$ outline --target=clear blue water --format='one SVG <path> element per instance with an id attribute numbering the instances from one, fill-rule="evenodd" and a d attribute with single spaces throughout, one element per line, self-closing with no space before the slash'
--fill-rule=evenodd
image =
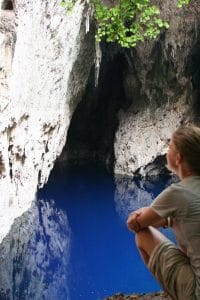
<path id="1" fill-rule="evenodd" d="M 2 263 L 0 271 L 0 299 L 43 299 L 96 300 L 120 292 L 127 294 L 132 293 L 140 293 L 156 291 L 161 289 L 153 277 L 142 263 L 134 242 L 133 234 L 127 230 L 126 223 L 127 214 L 133 209 L 148 204 L 163 188 L 167 183 L 167 179 L 161 178 L 155 182 L 135 182 L 129 178 L 120 178 L 116 182 L 111 175 L 100 169 L 78 169 L 54 170 L 47 184 L 38 194 L 38 199 L 30 211 L 16 221 L 9 235 L 0 247 L 0 259 Z"/>

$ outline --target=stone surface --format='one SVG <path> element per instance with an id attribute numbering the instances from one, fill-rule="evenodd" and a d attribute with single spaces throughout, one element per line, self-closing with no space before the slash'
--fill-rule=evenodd
<path id="1" fill-rule="evenodd" d="M 130 295 L 118 294 L 115 295 L 107 298 L 104 300 L 170 300 L 171 298 L 166 293 L 162 292 L 155 292 L 157 293 L 140 294 L 134 294 Z"/>
<path id="2" fill-rule="evenodd" d="M 84 99 L 86 105 L 81 106 L 81 114 L 77 118 L 79 125 L 86 120 L 81 116 L 86 115 L 87 122 L 83 126 L 86 138 L 81 139 L 80 130 L 72 129 L 71 146 L 66 154 L 75 153 L 69 158 L 73 161 L 74 157 L 83 160 L 86 156 L 109 166 L 117 174 L 135 175 L 135 173 L 157 175 L 160 171 L 160 166 L 166 152 L 168 140 L 172 132 L 177 126 L 190 122 L 194 119 L 194 108 L 200 109 L 197 103 L 200 86 L 199 68 L 197 68 L 200 35 L 198 26 L 199 22 L 200 5 L 197 0 L 193 0 L 189 6 L 181 10 L 176 9 L 173 1 L 156 1 L 161 8 L 164 18 L 170 21 L 170 29 L 162 34 L 157 40 L 139 45 L 136 49 L 124 50 L 117 47 L 110 54 L 109 64 L 104 50 L 102 62 L 107 68 L 100 68 L 100 82 L 102 86 L 97 89 L 91 88 L 91 67 L 94 66 L 94 27 L 86 35 L 85 8 L 82 1 L 77 1 L 73 13 L 67 15 L 65 10 L 59 5 L 60 1 L 34 0 L 18 0 L 12 9 L 6 9 L 6 0 L 0 0 L 1 9 L 0 20 L 0 138 L 0 190 L 1 194 L 0 211 L 1 240 L 15 217 L 19 215 L 29 207 L 37 189 L 45 184 L 56 159 L 60 154 L 65 144 L 72 116 L 80 100 Z M 90 97 L 91 106 L 89 115 L 87 104 L 87 97 Z M 86 84 L 92 89 L 92 93 L 85 93 Z M 112 76 L 115 70 L 118 76 Z M 107 81 L 105 92 L 103 85 Z M 89 127 L 95 129 L 87 131 Z M 194 93 L 196 97 L 195 102 L 193 97 Z M 88 144 L 85 148 L 85 140 Z M 116 64 L 120 65 L 118 70 Z"/>
<path id="3" fill-rule="evenodd" d="M 115 136 L 115 157 L 116 161 L 114 169 L 115 173 L 132 175 L 136 173 L 147 175 L 148 171 L 146 165 L 153 165 L 149 168 L 150 174 L 153 169 L 153 175 L 159 174 L 160 170 L 153 167 L 154 162 L 157 157 L 161 157 L 165 155 L 169 138 L 174 130 L 182 124 L 186 124 L 194 121 L 195 113 L 199 116 L 200 110 L 195 109 L 194 94 L 200 87 L 194 86 L 194 79 L 197 75 L 197 79 L 195 82 L 199 82 L 199 78 L 193 62 L 198 60 L 194 50 L 198 49 L 199 41 L 199 32 L 198 28 L 200 7 L 198 1 L 191 1 L 190 5 L 181 10 L 177 9 L 173 1 L 157 1 L 161 8 L 163 18 L 169 21 L 170 29 L 162 33 L 157 40 L 144 43 L 126 53 L 127 60 L 129 65 L 125 72 L 124 79 L 124 86 L 127 97 L 131 104 L 127 110 L 120 110 L 118 114 L 119 122 L 119 126 Z"/>
<path id="4" fill-rule="evenodd" d="M 83 93 L 91 67 L 94 63 L 94 35 L 92 29 L 89 35 L 85 31 L 85 7 L 83 3 L 77 1 L 72 14 L 67 14 L 64 8 L 60 6 L 60 1 L 34 0 L 18 0 L 14 11 L 1 9 L 0 22 L 0 78 L 1 82 L 0 121 L 0 191 L 1 195 L 0 208 L 0 224 L 1 228 L 0 239 L 7 233 L 14 218 L 19 215 L 30 206 L 38 187 L 42 186 L 47 180 L 55 160 L 59 156 L 66 141 L 67 131 L 73 112 Z"/>
<path id="5" fill-rule="evenodd" d="M 167 149 L 169 139 L 175 128 L 181 124 L 187 107 L 182 101 L 173 105 L 169 105 L 159 108 L 154 108 L 154 112 L 149 106 L 143 111 L 134 112 L 134 108 L 130 108 L 128 112 L 121 112 L 119 116 L 120 120 L 120 124 L 116 134 L 115 149 L 116 164 L 115 165 L 115 173 L 132 175 L 139 170 L 139 174 L 146 175 L 145 167 L 150 163 L 153 163 L 156 158 L 165 154 Z"/>
<path id="6" fill-rule="evenodd" d="M 139 173 L 143 175 L 157 175 L 166 171 L 165 166 L 165 154 L 171 133 L 180 125 L 199 120 L 200 110 L 200 69 L 199 48 L 200 34 L 198 25 L 200 6 L 198 2 L 193 0 L 190 5 L 182 9 L 177 9 L 174 1 L 156 1 L 161 8 L 163 18 L 169 21 L 170 29 L 162 32 L 157 40 L 147 41 L 139 45 L 134 49 L 123 49 L 115 44 L 101 43 L 102 55 L 98 86 L 92 84 L 93 73 L 89 80 L 85 94 L 74 114 L 69 129 L 67 143 L 63 152 L 62 160 L 68 163 L 85 164 L 92 163 L 106 165 L 107 169 L 113 171 L 117 174 L 123 174 L 132 176 Z"/>

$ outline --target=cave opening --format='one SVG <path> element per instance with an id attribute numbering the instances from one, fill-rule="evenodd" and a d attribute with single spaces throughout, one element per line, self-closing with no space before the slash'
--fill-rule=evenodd
<path id="1" fill-rule="evenodd" d="M 13 10 L 14 9 L 13 6 L 13 1 L 9 0 L 4 0 L 1 7 L 2 10 Z"/>
<path id="2" fill-rule="evenodd" d="M 107 170 L 112 172 L 115 160 L 114 147 L 115 134 L 118 127 L 118 113 L 120 109 L 125 109 L 129 106 L 129 102 L 126 97 L 124 89 L 123 78 L 126 67 L 126 60 L 124 54 L 120 52 L 108 55 L 109 51 L 107 50 L 102 52 L 102 59 L 99 77 L 98 87 L 95 87 L 95 66 L 91 71 L 85 93 L 81 101 L 78 105 L 72 117 L 71 123 L 68 132 L 67 141 L 60 159 L 65 165 L 96 165 L 106 167 Z"/>

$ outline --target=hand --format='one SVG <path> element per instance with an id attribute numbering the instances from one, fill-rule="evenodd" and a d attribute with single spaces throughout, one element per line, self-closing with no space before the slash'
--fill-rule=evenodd
<path id="1" fill-rule="evenodd" d="M 136 233 L 145 228 L 149 226 L 154 226 L 154 224 L 157 224 L 158 226 L 165 223 L 165 219 L 160 216 L 150 207 L 142 207 L 129 215 L 127 222 L 127 227 L 128 225 L 129 230 L 136 232 Z M 164 219 L 164 223 L 163 222 Z"/>
<path id="2" fill-rule="evenodd" d="M 128 218 L 127 223 L 128 229 L 137 233 L 138 232 L 141 230 L 141 227 L 137 219 L 139 215 L 141 215 L 142 212 L 140 208 L 139 210 L 136 211 L 131 213 Z"/>

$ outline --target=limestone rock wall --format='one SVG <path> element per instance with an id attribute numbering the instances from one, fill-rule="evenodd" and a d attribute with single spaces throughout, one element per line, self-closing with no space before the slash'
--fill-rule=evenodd
<path id="1" fill-rule="evenodd" d="M 194 108 L 193 97 L 194 87 L 192 83 L 193 71 L 188 72 L 188 67 L 193 59 L 192 54 L 195 44 L 198 44 L 199 38 L 199 18 L 200 6 L 198 1 L 191 1 L 190 5 L 181 10 L 176 8 L 174 1 L 156 1 L 164 6 L 161 9 L 164 18 L 169 21 L 170 29 L 162 33 L 156 41 L 148 42 L 140 45 L 135 49 L 125 52 L 128 66 L 125 72 L 124 81 L 124 85 L 127 98 L 131 104 L 127 110 L 121 110 L 118 115 L 119 121 L 119 126 L 115 136 L 115 173 L 132 175 L 138 173 L 144 175 L 148 174 L 146 165 L 150 174 L 158 174 L 160 170 L 153 167 L 156 158 L 165 156 L 167 148 L 168 140 L 175 129 L 182 124 L 186 124 L 194 121 Z"/>
<path id="2" fill-rule="evenodd" d="M 5 0 L 1 1 L 0 32 L 0 90 L 1 94 L 0 109 L 0 191 L 1 195 L 0 208 L 0 224 L 1 228 L 0 239 L 7 233 L 14 218 L 18 216 L 29 207 L 34 197 L 37 187 L 41 187 L 47 180 L 55 160 L 61 152 L 66 141 L 67 131 L 72 114 L 83 93 L 94 57 L 94 34 L 86 34 L 85 27 L 85 5 L 77 0 L 73 13 L 67 14 L 64 8 L 60 6 L 60 1 L 56 0 L 51 1 L 45 0 L 18 0 L 13 7 L 6 6 Z"/>
<path id="3" fill-rule="evenodd" d="M 149 175 L 158 175 L 162 169 L 158 170 L 153 165 L 156 158 L 165 155 L 168 145 L 169 138 L 176 127 L 182 123 L 184 117 L 185 111 L 187 107 L 184 102 L 181 101 L 173 105 L 168 105 L 158 108 L 153 111 L 149 107 L 144 111 L 139 111 L 136 115 L 134 110 L 129 109 L 128 113 L 120 113 L 120 123 L 119 128 L 116 134 L 115 153 L 116 156 L 115 173 L 120 174 L 132 175 L 139 172 L 142 176 Z M 152 166 L 148 168 L 149 170 L 147 173 L 147 165 L 152 164 Z"/>

